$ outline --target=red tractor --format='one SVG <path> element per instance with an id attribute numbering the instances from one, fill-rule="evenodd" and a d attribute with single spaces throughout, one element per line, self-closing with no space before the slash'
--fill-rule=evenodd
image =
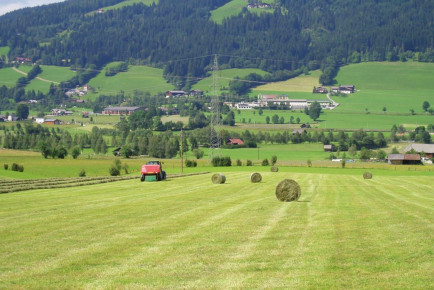
<path id="1" fill-rule="evenodd" d="M 166 178 L 166 172 L 162 170 L 162 165 L 160 161 L 150 161 L 145 164 L 147 165 L 143 165 L 141 169 L 141 180 L 142 182 L 148 179 L 149 180 L 155 180 L 159 181 L 167 179 Z"/>

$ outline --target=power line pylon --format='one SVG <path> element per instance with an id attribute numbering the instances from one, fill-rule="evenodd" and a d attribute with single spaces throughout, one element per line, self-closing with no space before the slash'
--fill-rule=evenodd
<path id="1" fill-rule="evenodd" d="M 213 94 L 211 100 L 211 111 L 210 134 L 210 159 L 212 160 L 214 157 L 221 156 L 221 135 L 220 133 L 221 129 L 222 121 L 220 113 L 220 103 L 218 94 L 217 89 L 218 91 L 218 71 L 219 71 L 217 54 L 216 56 L 215 54 L 213 68 L 212 67 L 213 72 Z"/>

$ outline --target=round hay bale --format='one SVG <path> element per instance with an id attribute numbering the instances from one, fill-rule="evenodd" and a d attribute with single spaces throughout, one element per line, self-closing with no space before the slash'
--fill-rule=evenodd
<path id="1" fill-rule="evenodd" d="M 277 185 L 275 193 L 278 200 L 284 202 L 289 202 L 298 200 L 301 195 L 301 190 L 299 184 L 295 181 L 291 179 L 285 179 L 282 181 Z"/>
<path id="2" fill-rule="evenodd" d="M 262 177 L 260 173 L 252 173 L 250 177 L 251 182 L 254 183 L 258 183 L 262 181 Z"/>
<path id="3" fill-rule="evenodd" d="M 217 173 L 212 176 L 212 182 L 215 184 L 221 184 L 225 183 L 226 179 L 225 175 L 224 175 L 220 173 Z"/>
<path id="4" fill-rule="evenodd" d="M 271 172 L 278 172 L 278 167 L 276 166 L 272 166 L 271 168 Z"/>
<path id="5" fill-rule="evenodd" d="M 363 174 L 363 178 L 366 179 L 372 179 L 372 175 L 373 176 L 371 172 L 364 172 Z"/>

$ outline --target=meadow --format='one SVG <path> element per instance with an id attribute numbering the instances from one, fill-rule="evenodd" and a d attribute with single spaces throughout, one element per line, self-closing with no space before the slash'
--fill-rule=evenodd
<path id="1" fill-rule="evenodd" d="M 153 95 L 170 90 L 174 89 L 173 85 L 166 82 L 166 81 L 163 77 L 163 70 L 146 66 L 138 66 L 130 65 L 127 72 L 122 72 L 110 77 L 105 76 L 105 71 L 104 69 L 94 78 L 88 84 L 95 89 L 95 93 L 89 93 L 86 97 L 92 99 L 102 94 L 109 95 L 115 95 L 122 92 L 128 96 L 134 96 L 135 91 L 148 92 Z"/>
<path id="2" fill-rule="evenodd" d="M 40 78 L 44 80 L 42 80 L 35 78 L 26 86 L 26 90 L 30 90 L 39 91 L 43 92 L 45 94 L 49 92 L 49 88 L 53 82 L 55 86 L 61 82 L 65 82 L 75 76 L 76 73 L 67 67 L 51 66 L 47 66 L 41 65 L 42 73 L 37 76 Z"/>
<path id="3" fill-rule="evenodd" d="M 3 46 L 5 47 L 0 47 L 0 57 L 4 56 L 6 60 L 10 49 L 8 46 Z"/>
<path id="4" fill-rule="evenodd" d="M 255 69 L 251 68 L 249 69 L 239 69 L 233 68 L 235 69 L 226 69 L 218 71 L 217 82 L 218 87 L 216 93 L 220 95 L 222 92 L 227 93 L 229 92 L 229 82 L 237 77 L 241 79 L 252 73 L 255 73 L 263 76 L 268 73 L 260 69 Z M 201 80 L 194 85 L 193 84 L 193 89 L 200 90 L 204 91 L 207 94 L 211 94 L 214 92 L 213 83 L 213 75 L 205 78 Z"/>
<path id="5" fill-rule="evenodd" d="M 250 182 L 249 177 L 257 168 L 235 168 L 218 168 L 226 176 L 227 182 L 221 185 L 211 184 L 211 173 L 166 180 L 162 182 L 141 182 L 137 179 L 81 187 L 35 190 L 0 195 L 0 288 L 7 288 L 245 288 L 347 288 L 368 289 L 393 288 L 427 289 L 433 285 L 433 219 L 432 172 L 416 176 L 413 172 L 372 170 L 374 177 L 370 180 L 362 179 L 362 170 L 308 168 L 274 173 L 262 170 L 263 182 L 255 184 Z M 286 178 L 295 179 L 300 185 L 302 192 L 299 202 L 283 203 L 278 201 L 274 194 L 277 183 Z"/>
<path id="6" fill-rule="evenodd" d="M 211 20 L 218 24 L 222 24 L 223 20 L 232 16 L 235 16 L 242 12 L 242 8 L 247 8 L 248 2 L 244 0 L 232 0 L 226 4 L 212 11 L 211 12 Z M 262 13 L 273 13 L 275 9 L 264 9 L 254 8 L 249 10 L 250 12 L 259 14 Z M 261 2 L 270 4 L 274 3 L 274 0 L 267 0 Z"/>
<path id="7" fill-rule="evenodd" d="M 9 88 L 14 87 L 16 84 L 19 78 L 25 76 L 15 71 L 11 68 L 10 67 L 6 67 L 4 68 L 0 68 L 0 86 L 5 86 Z"/>

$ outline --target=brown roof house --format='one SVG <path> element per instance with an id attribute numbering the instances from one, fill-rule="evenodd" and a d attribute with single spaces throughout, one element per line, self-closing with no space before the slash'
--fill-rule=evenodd
<path id="1" fill-rule="evenodd" d="M 403 164 L 407 165 L 416 164 L 421 164 L 421 158 L 419 154 L 389 154 L 388 157 L 388 163 L 390 164 L 399 165 Z"/>
<path id="2" fill-rule="evenodd" d="M 244 145 L 244 143 L 241 139 L 237 138 L 230 138 L 226 141 L 226 145 Z"/>

